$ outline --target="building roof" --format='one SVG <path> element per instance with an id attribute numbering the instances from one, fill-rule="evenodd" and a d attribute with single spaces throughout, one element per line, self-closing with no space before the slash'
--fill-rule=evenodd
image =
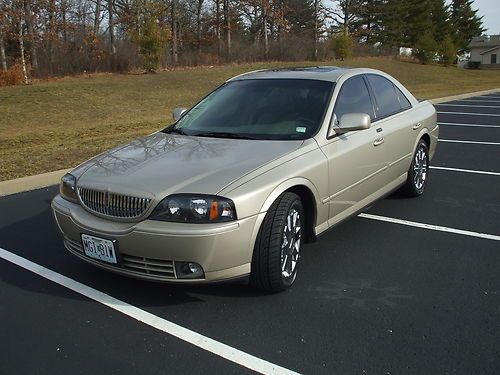
<path id="1" fill-rule="evenodd" d="M 470 43 L 469 42 L 468 48 L 491 48 L 495 47 L 500 46 L 500 35 L 491 35 L 489 36 L 483 36 L 473 37 L 473 38 Z"/>
<path id="2" fill-rule="evenodd" d="M 500 45 L 499 45 L 497 46 L 496 46 L 492 48 L 490 48 L 484 51 L 480 52 L 480 56 L 481 55 L 491 52 L 500 48 Z"/>

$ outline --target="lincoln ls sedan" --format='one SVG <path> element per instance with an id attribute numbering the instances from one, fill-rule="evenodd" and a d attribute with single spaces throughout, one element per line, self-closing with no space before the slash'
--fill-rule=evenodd
<path id="1" fill-rule="evenodd" d="M 419 101 L 396 79 L 378 70 L 328 67 L 309 67 L 250 72 L 230 79 L 189 109 L 179 108 L 173 112 L 174 123 L 164 129 L 101 154 L 76 167 L 61 179 L 60 194 L 53 199 L 52 207 L 67 250 L 87 262 L 113 272 L 149 280 L 176 283 L 207 283 L 223 281 L 245 280 L 255 287 L 270 291 L 282 291 L 291 286 L 297 278 L 303 242 L 316 241 L 317 236 L 345 219 L 358 213 L 375 201 L 398 189 L 409 196 L 417 197 L 423 194 L 428 180 L 429 163 L 435 153 L 439 131 L 434 106 L 427 101 Z"/>

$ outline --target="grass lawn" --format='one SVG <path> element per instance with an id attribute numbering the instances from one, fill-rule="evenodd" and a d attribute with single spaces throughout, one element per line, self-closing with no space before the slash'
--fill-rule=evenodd
<path id="1" fill-rule="evenodd" d="M 0 181 L 70 167 L 104 150 L 138 136 L 150 133 L 170 123 L 172 109 L 179 106 L 190 106 L 204 95 L 230 77 L 254 69 L 292 65 L 314 65 L 310 62 L 300 63 L 278 63 L 233 65 L 209 68 L 205 67 L 178 70 L 149 75 L 97 75 L 86 77 L 66 78 L 50 82 L 40 82 L 33 85 L 0 88 Z M 366 58 L 344 61 L 321 62 L 321 65 L 344 65 L 354 67 L 370 67 L 382 70 L 396 77 L 417 97 L 430 98 L 500 87 L 500 71 L 460 70 L 453 67 L 428 66 L 382 58 Z"/>

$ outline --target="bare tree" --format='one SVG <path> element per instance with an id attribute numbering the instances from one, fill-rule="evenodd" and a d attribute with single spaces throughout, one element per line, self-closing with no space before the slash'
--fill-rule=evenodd
<path id="1" fill-rule="evenodd" d="M 94 25 L 93 32 L 94 36 L 97 36 L 99 33 L 100 24 L 101 12 L 101 0 L 96 0 L 95 10 Z"/>
<path id="2" fill-rule="evenodd" d="M 50 0 L 48 12 L 49 22 L 48 48 L 49 60 L 49 69 L 51 75 L 54 71 L 54 40 L 56 37 L 56 0 Z"/>
<path id="3" fill-rule="evenodd" d="M 115 26 L 114 15 L 114 0 L 108 0 L 108 16 L 109 26 L 108 24 L 109 29 L 110 55 L 110 67 L 113 72 L 116 68 L 116 49 L 115 34 L 114 30 Z"/>
<path id="4" fill-rule="evenodd" d="M 38 62 L 36 42 L 36 36 L 34 31 L 33 22 L 33 15 L 31 9 L 31 0 L 24 0 L 24 4 L 25 22 L 27 27 L 28 35 L 31 41 L 30 45 L 31 63 L 32 70 L 35 77 L 38 73 Z M 24 49 L 24 42 L 23 47 Z"/>
<path id="5" fill-rule="evenodd" d="M 217 49 L 218 57 L 220 60 L 221 54 L 221 43 L 222 45 L 221 38 L 221 14 L 220 10 L 221 6 L 221 0 L 214 0 L 215 4 L 215 9 L 216 23 L 215 28 L 216 26 Z"/>
<path id="6" fill-rule="evenodd" d="M 204 1 L 205 0 L 197 0 L 196 7 L 196 28 L 197 48 L 197 52 L 198 62 L 200 62 L 201 58 L 201 50 L 202 32 L 201 14 Z"/>
<path id="7" fill-rule="evenodd" d="M 226 57 L 229 62 L 231 58 L 231 25 L 230 4 L 230 0 L 224 0 L 224 16 L 225 20 L 226 36 Z"/>
<path id="8" fill-rule="evenodd" d="M 19 27 L 19 42 L 21 59 L 23 76 L 23 80 L 24 84 L 28 84 L 28 80 L 26 64 L 25 53 L 24 41 L 23 30 L 23 22 L 22 11 L 20 11 L 21 15 L 20 14 Z"/>
<path id="9" fill-rule="evenodd" d="M 318 44 L 319 14 L 319 6 L 320 0 L 314 0 L 314 21 L 315 23 L 313 36 L 314 40 L 314 44 L 313 59 L 316 60 L 318 59 Z"/>
<path id="10" fill-rule="evenodd" d="M 264 54 L 265 60 L 269 60 L 269 50 L 268 29 L 267 16 L 269 9 L 269 0 L 261 0 L 261 4 L 262 24 L 262 29 L 264 40 Z"/>
<path id="11" fill-rule="evenodd" d="M 2 70 L 7 71 L 7 64 L 5 50 L 3 34 L 1 30 L 0 31 L 0 58 L 2 66 Z"/>
<path id="12" fill-rule="evenodd" d="M 178 29 L 177 6 L 176 7 L 177 0 L 172 0 L 171 3 L 171 20 L 172 42 L 172 62 L 175 67 L 178 63 L 178 40 L 179 34 Z"/>

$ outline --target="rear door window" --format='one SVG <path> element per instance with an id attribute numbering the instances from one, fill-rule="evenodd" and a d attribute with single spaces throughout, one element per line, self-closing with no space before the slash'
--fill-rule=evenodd
<path id="1" fill-rule="evenodd" d="M 373 90 L 375 98 L 376 106 L 376 112 L 378 118 L 383 118 L 389 116 L 402 110 L 402 107 L 396 91 L 396 89 L 392 82 L 384 77 L 377 75 L 371 74 L 366 75 L 366 76 Z"/>
<path id="2" fill-rule="evenodd" d="M 394 86 L 396 90 L 397 95 L 400 102 L 401 108 L 403 110 L 407 110 L 405 109 L 411 108 L 411 104 L 409 100 L 408 99 L 397 86 Z"/>

